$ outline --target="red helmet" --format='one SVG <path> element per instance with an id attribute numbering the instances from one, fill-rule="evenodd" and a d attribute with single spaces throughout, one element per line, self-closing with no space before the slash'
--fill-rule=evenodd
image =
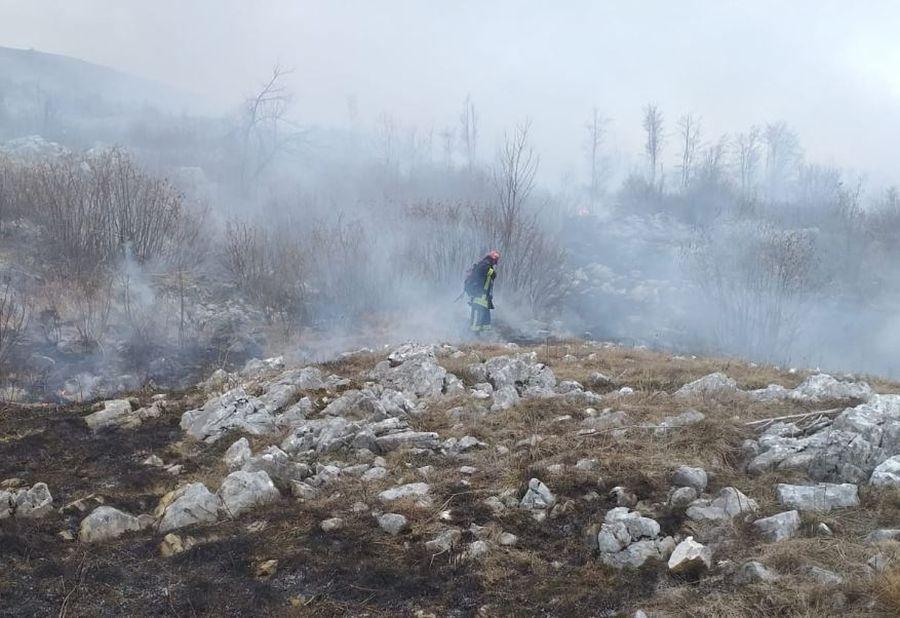
<path id="1" fill-rule="evenodd" d="M 500 258 L 500 254 L 497 250 L 492 250 L 485 256 L 488 258 L 495 264 L 499 263 Z"/>

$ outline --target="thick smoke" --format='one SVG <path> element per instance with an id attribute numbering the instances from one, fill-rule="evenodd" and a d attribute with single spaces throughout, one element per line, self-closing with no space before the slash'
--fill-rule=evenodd
<path id="1" fill-rule="evenodd" d="M 717 75 L 707 39 L 685 43 L 684 53 L 699 63 L 684 82 L 668 82 L 666 69 L 637 52 L 625 64 L 646 70 L 647 83 L 621 80 L 596 105 L 593 91 L 562 81 L 549 56 L 516 42 L 527 63 L 510 60 L 509 92 L 496 90 L 497 69 L 462 78 L 459 67 L 476 67 L 467 49 L 454 59 L 404 56 L 411 74 L 392 90 L 421 91 L 421 105 L 384 95 L 385 72 L 396 56 L 371 69 L 384 83 L 376 90 L 368 78 L 344 83 L 339 105 L 332 73 L 313 81 L 298 48 L 248 41 L 247 61 L 209 75 L 210 49 L 201 29 L 190 53 L 173 65 L 145 63 L 149 77 L 217 95 L 214 107 L 162 84 L 41 52 L 0 49 L 0 141 L 0 218 L 9 262 L 0 359 L 6 382 L 31 397 L 139 387 L 150 380 L 185 385 L 214 366 L 240 364 L 252 356 L 281 354 L 299 360 L 328 360 L 347 350 L 409 340 L 466 340 L 468 308 L 459 295 L 466 269 L 491 248 L 503 252 L 496 292 L 497 338 L 518 341 L 560 336 L 586 336 L 685 352 L 734 355 L 773 363 L 896 375 L 897 314 L 900 201 L 888 175 L 892 162 L 862 152 L 847 135 L 869 129 L 851 123 L 852 112 L 822 104 L 797 115 L 790 91 L 747 94 L 742 84 L 757 67 L 735 65 L 735 77 Z M 734 40 L 748 42 L 762 18 L 751 10 Z M 785 77 L 764 49 L 753 52 L 779 81 Z M 524 87 L 532 82 L 567 93 L 554 98 Z M 559 53 L 573 68 L 586 66 L 561 42 Z M 251 18 L 276 30 L 268 10 L 260 9 Z M 812 85 L 800 55 L 794 75 Z M 879 135 L 899 121 L 895 113 L 884 116 Z M 646 23 L 652 29 L 669 9 L 662 9 Z M 435 27 L 428 10 L 413 17 Z M 134 22 L 138 15 L 125 11 L 114 18 Z M 583 26 L 566 22 L 576 40 Z M 489 13 L 480 27 L 497 28 Z M 840 78 L 844 64 L 827 69 Z M 337 16 L 318 8 L 322 21 Z M 776 28 L 776 45 L 788 36 Z M 353 45 L 372 43 L 360 34 Z"/>

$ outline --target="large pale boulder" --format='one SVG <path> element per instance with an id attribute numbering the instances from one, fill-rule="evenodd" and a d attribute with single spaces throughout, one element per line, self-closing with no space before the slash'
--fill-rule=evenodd
<path id="1" fill-rule="evenodd" d="M 703 377 L 683 386 L 675 392 L 674 396 L 680 398 L 717 396 L 722 395 L 732 395 L 738 393 L 739 391 L 736 381 L 720 372 L 716 372 Z"/>
<path id="2" fill-rule="evenodd" d="M 197 482 L 186 485 L 166 494 L 160 501 L 154 514 L 159 519 L 158 528 L 159 532 L 166 532 L 188 526 L 215 522 L 218 518 L 218 513 L 220 505 L 218 498 L 208 490 L 203 483 Z"/>
<path id="3" fill-rule="evenodd" d="M 217 494 L 221 501 L 223 510 L 228 516 L 236 517 L 256 507 L 273 502 L 279 498 L 280 494 L 267 473 L 262 470 L 251 472 L 240 470 L 228 475 L 223 482 Z"/>
<path id="4" fill-rule="evenodd" d="M 776 491 L 779 503 L 788 508 L 802 511 L 821 512 L 828 512 L 835 508 L 855 507 L 859 505 L 858 489 L 856 485 L 846 483 L 842 484 L 822 483 L 810 486 L 785 484 L 776 485 Z"/>
<path id="5" fill-rule="evenodd" d="M 791 538 L 797 535 L 801 524 L 801 520 L 798 511 L 793 510 L 756 520 L 752 525 L 767 539 L 775 542 Z"/>
<path id="6" fill-rule="evenodd" d="M 708 481 L 708 476 L 706 472 L 703 468 L 686 466 L 680 466 L 673 475 L 673 485 L 680 487 L 690 487 L 695 489 L 698 493 L 702 493 L 706 488 Z"/>
<path id="7" fill-rule="evenodd" d="M 900 455 L 896 455 L 887 459 L 878 465 L 874 470 L 870 478 L 870 484 L 881 487 L 900 487 Z"/>
<path id="8" fill-rule="evenodd" d="M 84 419 L 89 428 L 95 431 L 109 427 L 132 428 L 139 426 L 146 418 L 160 416 L 160 403 L 156 402 L 148 408 L 142 408 L 134 411 L 130 402 L 125 399 L 105 400 L 103 409 L 88 415 Z"/>
<path id="9" fill-rule="evenodd" d="M 117 538 L 128 532 L 140 530 L 141 526 L 138 518 L 117 509 L 107 506 L 99 506 L 81 521 L 79 532 L 79 540 L 87 543 L 104 541 Z"/>
<path id="10" fill-rule="evenodd" d="M 223 460 L 227 468 L 231 471 L 241 468 L 252 456 L 252 452 L 248 441 L 246 437 L 242 437 L 233 443 L 226 451 L 223 457 Z"/>
<path id="11" fill-rule="evenodd" d="M 669 559 L 668 564 L 669 571 L 675 574 L 694 573 L 704 570 L 709 569 L 712 563 L 712 552 L 710 548 L 694 541 L 693 536 L 688 536 L 676 546 Z"/>

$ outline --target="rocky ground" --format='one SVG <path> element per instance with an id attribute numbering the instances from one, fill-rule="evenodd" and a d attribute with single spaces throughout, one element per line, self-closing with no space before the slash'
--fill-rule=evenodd
<path id="1" fill-rule="evenodd" d="M 900 610 L 900 395 L 900 385 L 758 366 L 741 362 L 680 357 L 611 345 L 570 342 L 532 348 L 503 345 L 465 347 L 408 345 L 392 350 L 358 352 L 318 366 L 286 367 L 280 359 L 252 361 L 236 374 L 220 371 L 188 392 L 138 392 L 112 400 L 65 406 L 5 406 L 0 419 L 0 615 L 429 615 L 751 616 L 896 615 Z"/>

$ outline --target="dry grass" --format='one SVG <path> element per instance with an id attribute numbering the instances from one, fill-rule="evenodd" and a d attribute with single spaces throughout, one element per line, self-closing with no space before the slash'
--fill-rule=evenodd
<path id="1" fill-rule="evenodd" d="M 439 432 L 441 439 L 473 435 L 487 445 L 456 457 L 396 451 L 384 455 L 390 477 L 369 483 L 347 477 L 305 502 L 286 496 L 280 503 L 200 531 L 186 531 L 204 542 L 181 557 L 162 562 L 155 549 L 160 539 L 126 540 L 109 546 L 128 556 L 130 585 L 172 586 L 171 606 L 153 604 L 158 613 L 221 614 L 260 611 L 276 615 L 414 615 L 417 610 L 443 615 L 454 610 L 464 615 L 592 615 L 641 609 L 670 617 L 896 615 L 900 608 L 900 568 L 873 577 L 865 563 L 878 551 L 899 560 L 897 544 L 865 545 L 862 537 L 877 527 L 895 527 L 900 519 L 900 492 L 861 489 L 861 507 L 817 515 L 804 514 L 800 537 L 779 543 L 766 543 L 740 517 L 725 525 L 697 524 L 665 506 L 673 472 L 679 465 L 703 466 L 710 474 L 709 494 L 733 485 L 760 503 L 760 517 L 782 510 L 775 500 L 774 484 L 787 481 L 808 482 L 801 474 L 778 471 L 751 477 L 743 472 L 742 442 L 756 433 L 745 422 L 807 410 L 795 402 L 755 402 L 739 396 L 677 399 L 670 395 L 684 384 L 714 371 L 723 371 L 747 389 L 773 382 L 793 387 L 804 376 L 730 360 L 677 358 L 665 353 L 566 342 L 515 350 L 497 345 L 464 347 L 464 356 L 441 355 L 441 365 L 468 381 L 467 365 L 492 356 L 533 351 L 561 378 L 585 382 L 597 370 L 613 378 L 602 405 L 625 413 L 625 427 L 583 434 L 586 408 L 558 398 L 525 400 L 510 410 L 492 413 L 466 395 L 430 403 L 423 414 L 407 420 L 415 430 Z M 692 581 L 671 576 L 663 565 L 651 564 L 635 571 L 617 572 L 602 566 L 583 539 L 616 502 L 607 492 L 620 484 L 636 495 L 639 509 L 658 520 L 666 534 L 692 535 L 715 548 L 714 560 L 760 560 L 779 575 L 777 582 L 737 586 L 724 566 Z M 201 480 L 214 490 L 226 473 L 220 457 L 238 435 L 228 435 L 212 446 L 182 440 L 176 419 L 183 409 L 203 404 L 201 395 L 189 394 L 160 421 L 153 450 L 169 463 L 181 463 L 186 468 L 178 481 L 163 474 L 119 487 L 120 469 L 93 467 L 91 485 L 106 484 L 115 504 L 144 508 L 180 481 Z M 495 515 L 483 501 L 491 496 L 521 497 L 531 476 L 543 480 L 564 506 L 540 524 L 516 507 Z M 433 502 L 428 508 L 409 501 L 381 505 L 376 494 L 397 484 L 428 481 Z M 362 353 L 321 366 L 359 385 L 384 354 Z M 409 519 L 409 529 L 395 538 L 378 529 L 372 511 L 400 512 Z M 652 427 L 690 407 L 705 414 L 704 422 L 659 434 Z M 463 533 L 459 546 L 433 556 L 423 544 L 451 526 Z M 841 573 L 846 581 L 832 589 L 818 583 L 806 573 L 810 565 Z M 253 579 L 252 566 L 270 558 L 279 560 L 278 573 L 264 583 Z M 492 550 L 479 562 L 464 558 L 467 545 L 480 537 L 488 540 Z M 344 528 L 328 535 L 319 528 L 321 520 L 341 516 Z M 254 452 L 281 441 L 280 436 L 250 439 Z M 499 546 L 500 533 L 509 531 L 520 538 L 514 547 Z M 834 538 L 815 537 L 815 526 L 822 521 L 834 531 Z M 61 568 L 72 570 L 73 554 L 56 550 Z M 579 459 L 598 459 L 598 470 L 575 469 Z M 629 397 L 612 393 L 623 385 L 636 389 Z M 264 522 L 264 529 L 248 533 L 249 522 Z M 339 452 L 321 459 L 323 463 L 349 457 Z M 172 570 L 170 584 L 151 579 Z M 471 476 L 458 471 L 462 464 L 477 468 Z M 62 470 L 52 480 L 56 487 L 70 471 Z"/>

